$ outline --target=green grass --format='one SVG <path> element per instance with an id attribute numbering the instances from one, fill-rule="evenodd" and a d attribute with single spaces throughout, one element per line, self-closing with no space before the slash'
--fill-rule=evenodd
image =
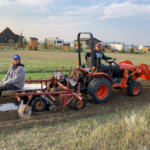
<path id="1" fill-rule="evenodd" d="M 26 73 L 25 79 L 27 80 L 31 77 L 32 80 L 41 79 L 49 79 L 49 76 L 51 76 L 52 78 L 53 74 L 54 73 Z M 0 81 L 4 79 L 5 75 L 6 74 L 0 74 Z M 64 74 L 69 74 L 66 72 L 64 72 Z"/>
<path id="2" fill-rule="evenodd" d="M 20 55 L 21 57 L 21 61 L 25 66 L 26 69 L 41 69 L 39 68 L 46 69 L 50 69 L 55 70 L 56 68 L 61 69 L 62 65 L 63 65 L 65 69 L 67 69 L 71 67 L 69 66 L 75 67 L 77 66 L 76 62 L 78 61 L 78 53 L 70 52 L 58 52 L 40 51 L 22 51 L 24 50 L 18 51 L 10 51 L 6 50 L 8 51 L 1 51 L 0 60 L 0 69 L 4 69 L 7 70 L 10 66 L 12 64 L 11 60 L 13 55 L 16 54 Z M 132 63 L 136 65 L 142 63 L 144 63 L 150 65 L 150 62 L 149 55 L 137 54 L 130 54 L 112 53 L 105 53 L 106 56 L 115 57 L 117 58 L 116 62 L 122 61 L 124 60 L 128 60 L 132 61 Z M 82 63 L 85 63 L 84 53 L 81 53 Z M 109 65 L 104 61 L 101 62 L 105 64 Z"/>
<path id="3" fill-rule="evenodd" d="M 68 120 L 67 122 L 62 122 L 53 124 L 45 127 L 40 126 L 36 126 L 32 128 L 24 129 L 16 131 L 4 131 L 0 132 L 0 149 L 8 150 L 21 149 L 42 149 L 58 150 L 62 149 L 67 150 L 100 150 L 142 150 L 146 150 L 150 149 L 150 106 L 146 107 L 135 107 L 132 111 L 120 110 L 116 110 L 116 113 L 112 114 L 101 115 L 97 115 L 83 119 Z M 13 54 L 20 54 L 22 63 L 25 64 L 25 69 L 36 69 L 41 68 L 50 69 L 61 68 L 62 64 L 65 68 L 69 68 L 71 66 L 75 67 L 78 59 L 78 54 L 76 53 L 61 52 L 37 51 L 1 51 L 0 60 L 1 64 L 0 69 L 8 69 L 12 63 L 11 61 Z M 117 62 L 125 60 L 129 60 L 136 64 L 144 63 L 150 65 L 149 55 L 131 54 L 106 53 L 106 56 L 117 57 Z M 53 74 L 51 73 L 26 73 L 26 79 L 29 79 L 30 75 L 32 79 L 45 79 L 50 77 L 48 76 Z M 0 81 L 4 78 L 5 74 L 0 74 Z M 81 55 L 84 64 L 85 63 L 84 54 L 83 52 Z"/>
<path id="4" fill-rule="evenodd" d="M 57 123 L 47 126 L 41 127 L 43 126 L 36 126 L 32 128 L 24 129 L 16 131 L 6 131 L 0 132 L 0 148 L 3 149 L 13 150 L 14 149 L 36 149 L 61 150 L 59 149 L 66 150 L 77 150 L 75 149 L 82 150 L 118 150 L 148 150 L 150 147 L 150 135 L 149 137 L 150 131 L 149 129 L 150 125 L 150 106 L 148 107 L 143 106 L 139 108 L 135 108 L 131 110 L 121 110 L 122 113 L 117 113 L 102 115 L 97 115 L 83 119 L 68 120 L 67 122 L 63 122 Z"/>

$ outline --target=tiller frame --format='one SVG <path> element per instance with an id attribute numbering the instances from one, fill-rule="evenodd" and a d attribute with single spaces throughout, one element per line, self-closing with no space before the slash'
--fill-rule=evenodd
<path id="1" fill-rule="evenodd" d="M 59 99 L 60 103 L 61 106 L 59 108 L 55 108 L 54 106 L 53 111 L 55 111 L 56 112 L 62 109 L 68 105 L 74 98 L 76 98 L 81 101 L 83 100 L 82 94 L 80 92 L 80 83 L 78 84 L 78 88 L 77 93 L 73 92 L 69 84 L 69 77 L 72 77 L 70 78 L 74 77 L 75 81 L 78 81 L 79 71 L 76 76 L 76 72 L 74 72 L 72 76 L 71 76 L 72 68 L 73 67 L 69 68 L 67 79 L 67 86 L 65 86 L 59 82 L 57 80 L 53 75 L 53 77 L 49 76 L 50 79 L 32 80 L 31 79 L 24 81 L 30 84 L 33 83 L 41 83 L 41 87 L 40 92 L 37 93 L 36 90 L 32 90 L 32 93 L 31 91 L 26 93 L 18 93 L 16 90 L 15 95 L 16 97 L 19 102 L 21 101 L 21 97 L 23 96 L 27 96 L 28 98 L 27 104 L 24 105 L 26 105 L 23 109 L 22 113 L 24 114 L 26 113 L 26 109 L 30 101 L 32 100 L 33 96 L 40 96 L 40 102 L 41 100 L 42 95 L 45 95 L 49 97 L 51 101 L 56 101 L 56 99 L 52 96 L 59 95 Z M 48 86 L 53 85 L 54 89 L 54 91 L 53 92 L 49 92 L 47 89 L 43 89 L 43 82 L 45 82 L 45 85 Z M 56 89 L 55 89 L 57 84 L 63 88 L 64 89 L 66 89 L 63 91 L 56 91 Z M 61 71 L 60 79 L 62 79 L 63 73 L 63 65 Z M 69 96 L 70 98 L 71 99 L 67 100 Z M 63 102 L 63 98 L 64 98 L 64 102 Z M 63 104 L 62 106 L 62 102 Z M 57 70 L 56 71 L 57 73 Z"/>

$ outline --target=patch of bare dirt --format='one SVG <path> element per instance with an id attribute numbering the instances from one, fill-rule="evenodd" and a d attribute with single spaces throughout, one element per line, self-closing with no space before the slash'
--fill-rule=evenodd
<path id="1" fill-rule="evenodd" d="M 149 82 L 145 80 L 140 80 L 143 89 L 140 95 L 135 97 L 131 97 L 127 96 L 127 91 L 126 89 L 122 90 L 113 90 L 112 96 L 111 97 L 107 103 L 99 104 L 94 104 L 89 102 L 88 99 L 84 109 L 76 111 L 74 109 L 69 106 L 63 111 L 61 109 L 60 111 L 56 113 L 48 111 L 38 113 L 36 112 L 32 112 L 32 116 L 28 119 L 20 120 L 18 117 L 17 111 L 1 112 L 0 113 L 0 130 L 16 130 L 29 127 L 32 127 L 36 125 L 47 125 L 51 124 L 55 122 L 56 123 L 63 121 L 72 120 L 78 118 L 86 118 L 86 117 L 99 114 L 100 115 L 111 113 L 115 112 L 116 110 L 123 109 L 131 109 L 136 106 L 141 106 L 150 104 L 150 82 Z M 14 95 L 2 95 L 2 99 L 1 97 L 0 101 L 1 105 L 2 103 L 15 102 L 16 100 Z M 57 99 L 58 101 L 58 96 Z"/>

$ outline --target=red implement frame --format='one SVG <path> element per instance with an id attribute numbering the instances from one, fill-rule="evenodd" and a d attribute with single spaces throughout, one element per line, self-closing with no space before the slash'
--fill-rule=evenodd
<path id="1" fill-rule="evenodd" d="M 67 85 L 68 86 L 65 86 L 59 82 L 58 82 L 56 78 L 52 77 L 49 78 L 51 79 L 34 80 L 32 80 L 30 79 L 25 81 L 29 83 L 29 84 L 34 83 L 41 83 L 41 85 L 45 82 L 46 87 L 47 86 L 50 86 L 50 84 L 54 85 L 54 91 L 52 92 L 48 92 L 47 89 L 42 89 L 42 86 L 41 87 L 41 89 L 39 93 L 35 92 L 35 90 L 31 91 L 27 93 L 19 93 L 15 92 L 16 97 L 18 101 L 22 100 L 20 98 L 21 96 L 25 96 L 29 97 L 28 101 L 26 105 L 28 105 L 28 104 L 31 100 L 33 96 L 38 96 L 47 95 L 52 101 L 56 101 L 56 99 L 52 96 L 59 95 L 59 99 L 60 103 L 61 106 L 58 108 L 54 110 L 57 111 L 65 107 L 75 98 L 79 99 L 77 100 L 81 100 L 83 99 L 81 94 L 80 91 L 80 84 L 78 85 L 78 89 L 77 93 L 73 92 L 69 85 L 69 77 L 71 77 L 76 76 L 76 80 L 78 80 L 78 75 L 74 75 L 76 74 L 74 72 L 72 76 L 71 76 L 72 68 L 73 67 L 71 67 L 68 72 Z M 57 84 L 63 88 L 65 90 L 61 91 L 56 91 L 55 89 L 55 85 L 57 85 Z M 62 79 L 63 67 L 62 67 L 60 79 Z M 63 98 L 64 99 L 64 103 L 63 100 Z M 62 104 L 63 101 L 63 105 Z M 26 110 L 26 107 L 25 108 Z M 25 110 L 24 111 L 25 113 Z"/>

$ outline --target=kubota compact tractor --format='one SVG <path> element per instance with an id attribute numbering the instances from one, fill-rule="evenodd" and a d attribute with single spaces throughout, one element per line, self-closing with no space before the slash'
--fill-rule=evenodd
<path id="1" fill-rule="evenodd" d="M 141 78 L 145 79 L 150 80 L 150 71 L 147 65 L 146 64 L 134 65 L 133 65 L 131 61 L 127 60 L 120 62 L 115 63 L 115 60 L 111 61 L 106 61 L 109 65 L 113 78 L 117 78 L 117 81 L 113 83 L 113 82 L 110 76 L 106 73 L 105 74 L 105 70 L 100 70 L 97 62 L 94 62 L 94 56 L 93 45 L 94 47 L 93 41 L 93 37 L 92 33 L 86 32 L 82 32 L 78 34 L 78 63 L 79 66 L 75 68 L 76 72 L 69 78 L 70 82 L 70 86 L 71 84 L 76 90 L 78 84 L 80 83 L 80 88 L 81 92 L 86 92 L 89 99 L 89 100 L 95 103 L 102 103 L 107 101 L 110 97 L 112 92 L 112 88 L 119 89 L 123 89 L 127 86 L 127 94 L 130 96 L 136 96 L 140 94 L 142 87 L 140 83 L 136 81 L 137 78 Z M 92 52 L 92 56 L 87 58 L 87 64 L 81 64 L 81 58 L 80 39 L 80 35 L 83 34 L 89 34 L 91 39 L 90 40 L 90 49 Z M 60 73 L 56 72 L 55 71 L 54 76 L 59 76 Z M 65 85 L 66 80 L 64 79 L 60 81 Z M 65 74 L 64 77 L 66 76 Z"/>

